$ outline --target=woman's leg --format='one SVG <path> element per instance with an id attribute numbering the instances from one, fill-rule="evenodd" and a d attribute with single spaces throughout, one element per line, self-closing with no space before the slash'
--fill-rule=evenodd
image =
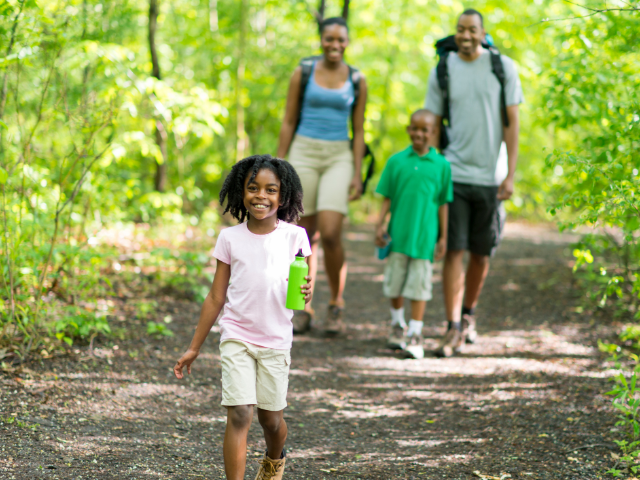
<path id="1" fill-rule="evenodd" d="M 342 226 L 344 218 L 344 214 L 333 211 L 320 211 L 317 215 L 317 223 L 324 252 L 325 262 L 325 267 L 331 294 L 331 304 L 340 306 L 344 306 L 343 293 L 346 281 L 347 270 L 345 260 L 345 255 L 342 240 Z"/>
<path id="2" fill-rule="evenodd" d="M 283 410 L 277 411 L 269 411 L 258 408 L 258 419 L 263 429 L 267 450 L 268 457 L 273 460 L 277 460 L 281 458 L 288 432 L 287 426 L 283 416 Z"/>
<path id="3" fill-rule="evenodd" d="M 243 480 L 245 472 L 246 462 L 247 438 L 253 415 L 253 405 L 240 405 L 238 406 L 227 407 L 228 413 L 223 448 L 223 452 L 226 476 L 227 480 Z"/>

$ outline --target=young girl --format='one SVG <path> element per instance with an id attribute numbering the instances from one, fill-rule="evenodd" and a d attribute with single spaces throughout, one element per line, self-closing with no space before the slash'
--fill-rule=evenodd
<path id="1" fill-rule="evenodd" d="M 244 480 L 247 436 L 253 417 L 253 404 L 258 406 L 258 418 L 264 432 L 267 449 L 255 480 L 282 480 L 285 463 L 284 445 L 287 435 L 287 427 L 283 417 L 286 400 L 292 338 L 292 310 L 285 308 L 286 293 L 289 267 L 300 248 L 307 258 L 311 253 L 305 230 L 286 222 L 296 221 L 303 211 L 300 179 L 290 164 L 269 155 L 256 155 L 243 159 L 234 166 L 225 181 L 220 194 L 221 205 L 227 200 L 226 210 L 241 223 L 221 231 L 214 250 L 217 268 L 211 289 L 203 304 L 198 325 L 190 346 L 174 367 L 176 378 L 183 379 L 183 367 L 191 374 L 191 366 L 223 306 L 224 312 L 220 320 L 221 341 L 220 350 L 222 369 L 222 405 L 227 407 L 228 415 L 223 449 L 226 477 L 230 480 Z M 307 283 L 300 288 L 307 303 L 311 300 L 311 276 L 306 276 Z"/>

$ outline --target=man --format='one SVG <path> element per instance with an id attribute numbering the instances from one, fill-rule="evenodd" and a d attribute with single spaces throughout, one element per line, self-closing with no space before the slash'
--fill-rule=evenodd
<path id="1" fill-rule="evenodd" d="M 489 260 L 499 243 L 505 215 L 501 202 L 510 198 L 513 193 L 518 150 L 519 122 L 519 104 L 523 102 L 523 95 L 518 75 L 512 60 L 501 54 L 500 59 L 504 72 L 504 95 L 508 122 L 504 121 L 501 101 L 502 87 L 492 67 L 492 54 L 481 45 L 486 36 L 481 13 L 469 8 L 458 19 L 455 41 L 458 51 L 447 55 L 449 123 L 446 127 L 449 141 L 443 152 L 451 164 L 454 193 L 454 199 L 449 209 L 448 247 L 443 270 L 443 283 L 448 329 L 435 355 L 447 357 L 460 352 L 464 343 L 475 343 L 476 335 L 474 312 L 489 268 Z M 430 75 L 425 108 L 437 116 L 437 125 L 442 125 L 442 118 L 445 113 L 445 99 L 434 68 Z M 465 275 L 463 260 L 465 249 L 471 253 Z M 509 167 L 505 177 L 505 159 Z"/>

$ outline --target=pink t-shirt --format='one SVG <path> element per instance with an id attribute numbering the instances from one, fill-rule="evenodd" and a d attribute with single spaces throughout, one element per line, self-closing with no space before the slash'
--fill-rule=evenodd
<path id="1" fill-rule="evenodd" d="M 311 255 L 310 245 L 304 229 L 280 220 L 275 230 L 268 234 L 258 235 L 249 231 L 246 223 L 227 228 L 221 231 L 214 250 L 213 256 L 223 262 L 230 265 L 230 280 L 223 314 L 219 321 L 222 341 L 229 339 L 237 339 L 259 346 L 276 349 L 290 349 L 292 344 L 292 321 L 293 311 L 285 307 L 289 267 L 300 248 L 305 256 Z"/>

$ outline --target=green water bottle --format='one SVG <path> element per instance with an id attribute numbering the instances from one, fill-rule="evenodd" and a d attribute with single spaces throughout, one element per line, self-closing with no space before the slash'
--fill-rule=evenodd
<path id="1" fill-rule="evenodd" d="M 301 286 L 306 284 L 307 282 L 304 277 L 308 275 L 308 267 L 301 248 L 299 250 L 290 266 L 286 302 L 286 308 L 296 310 L 303 310 L 305 306 L 305 300 L 304 295 L 301 290 Z"/>

